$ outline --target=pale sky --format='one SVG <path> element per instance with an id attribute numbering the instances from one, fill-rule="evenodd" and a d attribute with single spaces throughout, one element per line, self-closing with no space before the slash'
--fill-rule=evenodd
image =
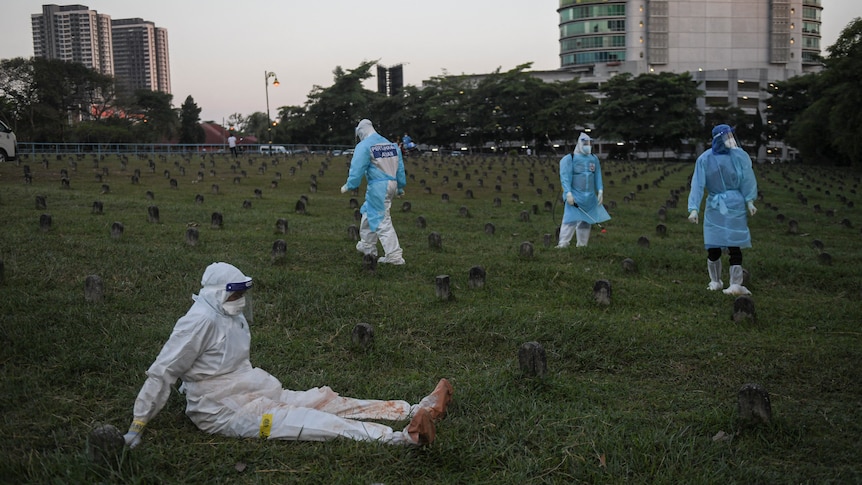
<path id="1" fill-rule="evenodd" d="M 507 70 L 531 61 L 533 70 L 551 70 L 559 68 L 558 0 L 231 0 L 82 0 L 70 2 L 54 1 L 59 5 L 81 4 L 115 19 L 140 17 L 168 30 L 172 91 L 176 108 L 190 95 L 202 110 L 200 119 L 221 122 L 233 113 L 266 112 L 265 71 L 275 72 L 281 85 L 268 87 L 270 111 L 275 114 L 279 106 L 303 104 L 314 85 L 331 86 L 336 65 L 351 70 L 364 61 L 377 61 L 386 66 L 404 64 L 404 84 L 420 85 L 423 80 L 444 74 L 477 74 Z M 2 0 L 0 20 L 0 59 L 33 56 L 31 14 L 41 13 L 42 5 L 53 2 L 34 0 Z M 862 0 L 823 0 L 822 51 L 834 43 L 843 28 L 855 17 L 862 17 Z M 367 89 L 376 89 L 376 76 L 366 82 Z"/>

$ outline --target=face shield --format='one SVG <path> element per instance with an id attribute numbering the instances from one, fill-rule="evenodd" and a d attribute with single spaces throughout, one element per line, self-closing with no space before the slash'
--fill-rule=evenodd
<path id="1" fill-rule="evenodd" d="M 714 147 L 716 142 L 721 144 L 728 149 L 737 148 L 739 147 L 739 144 L 732 129 L 733 128 L 728 127 L 720 131 L 714 135 L 713 140 L 713 145 Z"/>
<path id="2" fill-rule="evenodd" d="M 592 139 L 586 133 L 581 133 L 578 139 L 578 141 L 575 149 L 575 153 L 588 155 L 591 154 Z"/>
<path id="3" fill-rule="evenodd" d="M 253 283 L 250 277 L 247 281 L 227 283 L 225 287 L 225 301 L 221 304 L 225 314 L 232 316 L 243 314 L 249 324 L 253 324 L 253 300 L 251 291 Z"/>

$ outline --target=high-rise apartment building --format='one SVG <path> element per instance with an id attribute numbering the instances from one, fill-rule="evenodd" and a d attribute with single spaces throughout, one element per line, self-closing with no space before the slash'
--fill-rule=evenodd
<path id="1" fill-rule="evenodd" d="M 156 27 L 154 23 L 138 18 L 112 20 L 112 30 L 113 48 L 115 63 L 115 75 L 117 82 L 128 90 L 145 89 L 170 93 L 170 80 L 167 35 L 166 29 Z"/>
<path id="2" fill-rule="evenodd" d="M 31 18 L 35 56 L 81 63 L 103 74 L 114 76 L 119 87 L 129 89 L 147 89 L 171 93 L 167 30 L 141 18 L 112 20 L 109 15 L 101 14 L 83 5 L 51 5 L 43 5 L 41 14 L 33 14 Z"/>
<path id="3" fill-rule="evenodd" d="M 35 57 L 40 57 L 80 63 L 103 74 L 114 76 L 110 16 L 99 13 L 83 5 L 74 5 L 60 6 L 51 4 L 42 6 L 42 14 L 32 14 L 31 19 Z"/>

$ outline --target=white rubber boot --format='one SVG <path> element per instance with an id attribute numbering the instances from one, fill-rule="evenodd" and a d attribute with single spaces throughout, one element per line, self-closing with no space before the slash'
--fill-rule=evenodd
<path id="1" fill-rule="evenodd" d="M 560 249 L 568 247 L 573 236 L 575 232 L 575 224 L 562 224 L 560 228 L 559 239 L 558 246 L 557 244 L 556 248 Z"/>
<path id="2" fill-rule="evenodd" d="M 587 246 L 590 235 L 591 230 L 591 226 L 588 226 L 584 228 L 580 226 L 576 228 L 576 236 L 577 242 L 576 247 L 583 247 Z"/>
<path id="3" fill-rule="evenodd" d="M 708 260 L 708 271 L 710 278 L 710 282 L 707 289 L 714 291 L 723 289 L 723 283 L 721 279 L 722 264 L 720 259 L 714 261 Z"/>
<path id="4" fill-rule="evenodd" d="M 742 286 L 743 278 L 743 269 L 741 265 L 732 265 L 729 270 L 730 272 L 730 286 L 722 292 L 726 294 L 731 295 L 750 295 L 751 293 L 746 287 Z"/>

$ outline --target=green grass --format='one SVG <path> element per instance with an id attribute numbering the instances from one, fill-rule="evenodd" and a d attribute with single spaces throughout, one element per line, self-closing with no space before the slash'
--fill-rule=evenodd
<path id="1" fill-rule="evenodd" d="M 156 159 L 153 173 L 146 159 L 131 158 L 123 170 L 116 156 L 100 161 L 51 156 L 0 165 L 0 260 L 4 261 L 0 313 L 0 483 L 862 483 L 862 389 L 860 212 L 854 207 L 860 172 L 787 165 L 755 166 L 762 198 L 750 223 L 754 247 L 743 252 L 757 311 L 757 323 L 731 321 L 733 297 L 705 290 L 708 279 L 700 227 L 687 223 L 686 204 L 691 164 L 605 162 L 605 204 L 617 204 L 603 234 L 595 227 L 588 247 L 559 250 L 543 245 L 544 234 L 553 234 L 561 215 L 543 209 L 559 188 L 556 159 L 514 158 L 409 159 L 406 198 L 394 201 L 392 215 L 408 265 L 383 267 L 367 275 L 346 229 L 354 223 L 349 194 L 340 195 L 348 161 L 323 157 L 244 160 L 239 184 L 226 156 Z M 241 440 L 203 434 L 185 417 L 183 397 L 175 392 L 145 433 L 143 445 L 109 465 L 91 462 L 86 455 L 87 436 L 97 423 L 111 423 L 125 431 L 145 371 L 198 290 L 202 270 L 213 261 L 228 261 L 255 278 L 252 362 L 297 390 L 326 384 L 347 397 L 420 399 L 445 375 L 455 386 L 455 402 L 438 428 L 438 440 L 426 449 L 411 449 L 343 440 L 320 443 Z M 774 418 L 769 425 L 745 426 L 737 418 L 736 391 L 751 381 L 769 390 Z M 518 347 L 534 340 L 547 351 L 548 374 L 542 379 L 524 375 L 518 366 Z M 351 346 L 351 329 L 362 321 L 374 325 L 376 341 L 370 350 Z M 106 297 L 100 304 L 84 300 L 84 280 L 97 274 L 105 281 Z M 611 306 L 598 306 L 591 292 L 597 279 L 610 280 L 613 291 Z M 454 300 L 441 302 L 435 294 L 435 276 L 450 274 Z M 680 204 L 667 210 L 667 237 L 657 236 L 658 209 L 676 194 Z M 476 264 L 488 271 L 485 288 L 470 289 L 467 271 Z M 269 250 L 278 238 L 287 240 L 288 256 L 274 261 Z M 196 223 L 201 238 L 195 247 L 185 243 L 186 228 Z M 296 214 L 293 207 L 302 195 L 309 197 L 308 214 Z M 434 230 L 443 236 L 441 250 L 429 248 L 428 235 Z M 832 257 L 832 265 L 820 264 L 815 238 Z M 533 259 L 518 256 L 523 240 L 535 244 Z M 160 207 L 160 223 L 147 222 L 149 205 Z M 210 228 L 212 212 L 224 214 L 224 228 Z M 288 219 L 288 235 L 275 233 L 277 218 Z M 125 224 L 122 238 L 110 237 L 114 221 Z M 634 258 L 638 272 L 624 272 L 622 259 Z M 52 214 L 52 228 L 40 230 L 41 214 Z M 61 187 L 61 169 L 69 170 L 70 188 Z M 36 209 L 36 195 L 46 196 L 47 209 Z M 24 183 L 23 165 L 31 167 L 32 183 Z M 103 202 L 104 214 L 91 213 L 96 200 Z M 130 182 L 133 170 L 141 170 L 140 184 Z M 789 232 L 790 219 L 798 220 L 799 232 Z M 649 237 L 649 249 L 638 245 L 639 236 Z M 496 226 L 494 235 L 484 233 L 488 221 Z M 172 190 L 164 170 L 179 182 Z"/>

